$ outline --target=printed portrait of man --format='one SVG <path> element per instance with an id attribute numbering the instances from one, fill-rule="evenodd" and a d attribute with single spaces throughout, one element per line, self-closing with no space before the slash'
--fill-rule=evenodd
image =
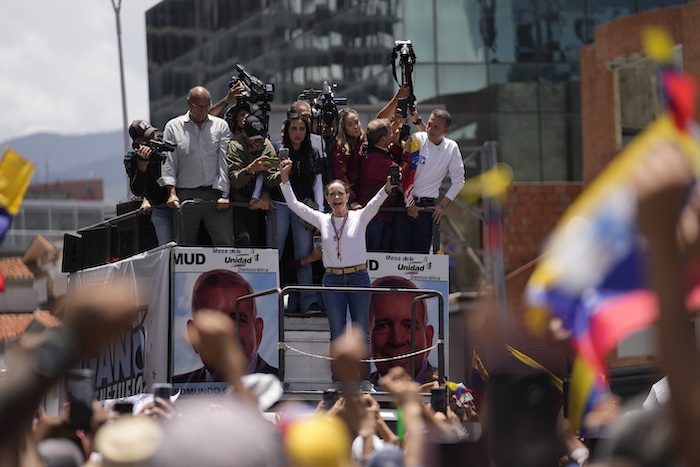
<path id="1" fill-rule="evenodd" d="M 254 293 L 253 288 L 242 276 L 235 272 L 223 269 L 217 269 L 201 274 L 195 283 L 192 292 L 192 315 L 202 309 L 214 309 L 226 314 L 235 321 L 236 317 L 235 313 L 236 299 L 242 296 Z M 239 306 L 239 325 L 238 332 L 243 351 L 249 362 L 247 373 L 261 373 L 278 374 L 278 370 L 270 365 L 257 353 L 263 336 L 264 322 L 262 318 L 258 317 L 255 299 L 242 301 Z M 216 382 L 224 381 L 219 374 L 210 367 L 207 362 L 203 361 L 204 366 L 191 372 L 173 376 L 173 383 Z M 191 318 L 187 324 L 187 331 L 191 341 L 194 328 Z M 199 353 L 197 348 L 193 346 L 195 352 Z"/>
<path id="2" fill-rule="evenodd" d="M 415 295 L 407 294 L 375 294 L 371 298 L 369 314 L 369 326 L 370 354 L 373 359 L 391 357 L 411 353 L 411 335 L 412 305 Z M 415 338 L 415 349 L 419 350 L 431 347 L 433 343 L 434 333 L 434 327 L 428 324 L 428 310 L 424 300 L 419 300 L 416 307 Z M 370 379 L 374 384 L 394 366 L 402 366 L 410 375 L 410 357 L 402 359 L 375 363 L 377 370 L 370 375 Z M 398 276 L 386 276 L 374 280 L 371 287 L 386 287 L 411 289 L 417 289 L 416 285 L 408 279 Z M 425 374 L 430 372 L 434 368 L 428 361 L 428 351 L 415 356 L 416 381 L 421 382 Z"/>

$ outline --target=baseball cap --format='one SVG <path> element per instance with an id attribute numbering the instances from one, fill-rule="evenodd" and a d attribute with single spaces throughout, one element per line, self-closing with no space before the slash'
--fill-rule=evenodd
<path id="1" fill-rule="evenodd" d="M 131 124 L 129 128 L 129 134 L 133 141 L 139 138 L 143 138 L 150 139 L 153 135 L 158 129 L 150 125 L 151 124 L 144 120 L 134 120 Z"/>
<path id="2" fill-rule="evenodd" d="M 253 116 L 248 116 L 244 127 L 244 131 L 249 139 L 264 139 L 266 136 L 266 132 L 263 124 L 257 117 Z"/>

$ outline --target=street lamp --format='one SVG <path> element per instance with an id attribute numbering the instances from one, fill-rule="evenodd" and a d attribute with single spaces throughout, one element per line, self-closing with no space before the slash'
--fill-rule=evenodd
<path id="1" fill-rule="evenodd" d="M 125 152 L 129 147 L 129 141 L 127 121 L 127 113 L 126 100 L 125 85 L 122 47 L 121 36 L 121 27 L 120 18 L 121 0 L 118 0 L 115 4 L 115 0 L 111 0 L 112 5 L 115 12 L 116 20 L 116 28 L 118 40 L 119 66 L 120 71 L 121 89 L 122 103 L 123 125 Z"/>

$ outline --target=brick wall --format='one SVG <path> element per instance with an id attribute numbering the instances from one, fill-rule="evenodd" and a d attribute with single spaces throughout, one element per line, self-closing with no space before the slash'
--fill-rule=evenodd
<path id="1" fill-rule="evenodd" d="M 562 214 L 576 197 L 582 192 L 583 183 L 515 183 L 509 187 L 507 203 L 504 215 L 504 261 L 506 274 L 519 268 L 537 257 L 541 251 L 543 242 Z"/>
<path id="2" fill-rule="evenodd" d="M 700 77 L 700 43 L 695 32 L 700 18 L 700 2 L 693 2 L 686 5 L 641 13 L 627 16 L 608 22 L 596 28 L 593 43 L 580 50 L 583 167 L 584 181 L 589 184 L 617 154 L 615 116 L 614 73 L 603 66 L 612 60 L 643 52 L 642 36 L 644 29 L 649 26 L 659 26 L 665 28 L 672 37 L 675 44 L 682 44 L 683 70 Z"/>
<path id="3" fill-rule="evenodd" d="M 523 321 L 524 306 L 522 297 L 525 286 L 536 264 L 535 259 L 539 256 L 545 240 L 567 208 L 583 189 L 583 183 L 514 183 L 509 189 L 504 215 L 503 237 L 507 300 L 509 313 L 509 336 L 511 344 L 560 376 L 566 373 L 566 361 L 564 349 L 543 336 L 531 336 L 524 326 Z"/>

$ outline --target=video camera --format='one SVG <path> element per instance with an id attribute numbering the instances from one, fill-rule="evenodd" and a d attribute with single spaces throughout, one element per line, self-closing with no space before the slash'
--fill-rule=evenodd
<path id="1" fill-rule="evenodd" d="M 150 147 L 152 151 L 151 158 L 155 160 L 155 157 L 162 162 L 165 158 L 165 155 L 162 153 L 174 151 L 177 146 L 177 143 L 172 142 L 165 140 L 152 138 L 145 143 L 133 142 L 134 155 L 136 158 L 145 161 L 149 160 L 144 158 L 139 154 L 136 151 L 140 146 L 145 145 Z"/>
<path id="2" fill-rule="evenodd" d="M 267 133 L 269 118 L 268 113 L 271 109 L 269 102 L 273 102 L 274 94 L 274 85 L 271 83 L 264 83 L 258 78 L 249 74 L 242 65 L 236 63 L 237 76 L 233 76 L 228 84 L 229 89 L 237 83 L 242 83 L 245 89 L 237 98 L 233 107 L 227 111 L 224 118 L 229 122 L 235 120 L 236 115 L 229 115 L 232 110 L 238 108 L 243 104 L 248 104 L 251 110 L 250 113 L 260 118 Z"/>
<path id="3" fill-rule="evenodd" d="M 416 59 L 411 40 L 397 40 L 392 51 L 391 59 L 393 75 L 398 84 L 396 70 L 396 61 L 398 57 L 401 70 L 402 80 L 400 84 L 408 84 L 410 92 L 409 98 L 405 99 L 399 99 L 398 106 L 402 111 L 404 117 L 408 116 L 409 112 L 415 111 L 416 99 L 414 94 L 412 74 Z"/>
<path id="4" fill-rule="evenodd" d="M 231 80 L 228 84 L 229 89 L 230 88 L 239 81 L 244 85 L 245 89 L 237 99 L 242 100 L 251 104 L 260 103 L 268 103 L 273 101 L 274 93 L 274 85 L 271 83 L 264 83 L 259 79 L 249 74 L 242 65 L 237 64 L 236 69 L 239 74 L 237 76 L 233 76 Z"/>
<path id="5" fill-rule="evenodd" d="M 324 123 L 326 128 L 334 130 L 337 123 L 338 113 L 337 105 L 347 105 L 348 101 L 347 98 L 335 98 L 335 90 L 338 84 L 329 85 L 328 81 L 324 81 L 322 87 L 322 91 L 311 89 L 304 90 L 298 97 L 299 100 L 304 100 L 308 102 L 311 108 L 312 118 Z"/>

